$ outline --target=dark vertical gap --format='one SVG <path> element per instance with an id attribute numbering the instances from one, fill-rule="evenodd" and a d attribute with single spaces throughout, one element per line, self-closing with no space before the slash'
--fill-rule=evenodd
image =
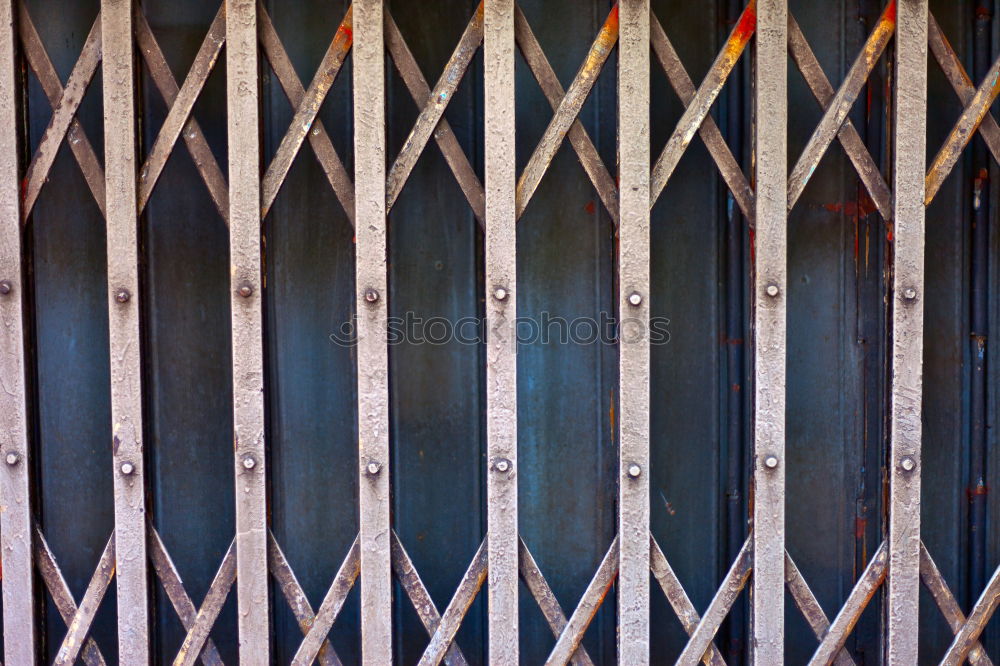
<path id="1" fill-rule="evenodd" d="M 986 519 L 987 497 L 986 473 L 987 461 L 987 373 L 986 362 L 988 331 L 990 183 L 989 176 L 989 158 L 983 139 L 977 135 L 973 138 L 972 153 L 973 178 L 972 187 L 970 294 L 969 302 L 971 372 L 970 377 L 970 436 L 968 537 L 969 541 L 967 598 L 971 604 L 984 588 L 986 579 Z M 973 78 L 975 82 L 983 81 L 991 65 L 992 2 L 988 0 L 977 0 L 973 26 Z"/>
<path id="2" fill-rule="evenodd" d="M 738 555 L 746 538 L 747 512 L 745 481 L 749 468 L 746 463 L 745 424 L 745 326 L 744 296 L 748 277 L 744 258 L 745 220 L 730 191 L 725 188 L 724 236 L 725 362 L 725 484 L 723 540 L 725 550 L 719 580 Z M 741 165 L 745 163 L 749 59 L 743 57 L 733 71 L 723 94 L 722 105 L 726 141 Z M 721 634 L 725 636 L 724 652 L 727 663 L 740 664 L 746 661 L 748 605 L 744 594 L 729 613 Z M 722 30 L 728 33 L 743 11 L 744 3 L 740 0 L 726 0 L 725 4 L 717 9 Z"/>

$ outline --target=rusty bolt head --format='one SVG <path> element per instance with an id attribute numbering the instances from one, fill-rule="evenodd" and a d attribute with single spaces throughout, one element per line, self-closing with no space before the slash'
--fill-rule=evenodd
<path id="1" fill-rule="evenodd" d="M 7 295 L 11 293 L 13 289 L 11 281 L 7 280 L 0 280 L 0 295 Z"/>
<path id="2" fill-rule="evenodd" d="M 772 454 L 765 457 L 764 464 L 767 468 L 772 469 L 777 469 L 779 462 L 778 457 Z"/>
<path id="3" fill-rule="evenodd" d="M 134 465 L 130 462 L 125 462 L 120 465 L 120 470 L 122 474 L 128 476 L 133 474 L 135 470 Z"/>
<path id="4" fill-rule="evenodd" d="M 129 290 L 124 288 L 122 288 L 117 291 L 115 295 L 115 299 L 118 303 L 123 304 L 127 303 L 130 299 L 131 296 Z"/>
<path id="5" fill-rule="evenodd" d="M 504 473 L 508 472 L 511 468 L 511 464 L 509 460 L 501 458 L 495 462 L 495 469 L 499 472 Z"/>
<path id="6" fill-rule="evenodd" d="M 508 292 L 505 287 L 500 286 L 496 286 L 493 292 L 493 297 L 498 301 L 505 301 L 508 295 Z"/>
<path id="7" fill-rule="evenodd" d="M 255 459 L 251 456 L 247 455 L 242 462 L 244 469 L 251 470 L 255 467 L 256 463 Z"/>
<path id="8" fill-rule="evenodd" d="M 767 285 L 765 290 L 768 296 L 773 297 L 771 298 L 778 296 L 780 292 L 779 286 L 775 283 L 771 283 Z"/>
<path id="9" fill-rule="evenodd" d="M 916 299 L 917 292 L 915 288 L 912 287 L 908 287 L 903 290 L 903 298 L 908 301 L 912 301 Z"/>
<path id="10" fill-rule="evenodd" d="M 371 476 L 375 476 L 379 474 L 381 469 L 381 464 L 376 461 L 371 461 L 367 464 L 366 469 L 367 473 Z"/>
<path id="11" fill-rule="evenodd" d="M 8 452 L 5 457 L 6 464 L 9 466 L 14 466 L 18 464 L 20 460 L 19 454 L 15 452 Z"/>
<path id="12" fill-rule="evenodd" d="M 911 456 L 904 456 L 900 461 L 900 466 L 905 472 L 909 472 L 913 471 L 916 467 L 916 463 L 915 459 Z"/>
<path id="13" fill-rule="evenodd" d="M 253 294 L 254 290 L 252 285 L 248 282 L 242 282 L 238 287 L 238 293 L 241 297 L 245 298 L 249 298 Z"/>
<path id="14" fill-rule="evenodd" d="M 642 295 L 638 291 L 633 291 L 628 297 L 628 301 L 630 305 L 634 307 L 638 307 L 642 303 L 643 299 Z"/>
<path id="15" fill-rule="evenodd" d="M 641 466 L 637 463 L 632 462 L 628 466 L 627 471 L 628 475 L 632 478 L 637 478 L 641 475 L 642 471 Z"/>
<path id="16" fill-rule="evenodd" d="M 380 296 L 378 291 L 373 288 L 367 288 L 364 293 L 364 298 L 367 303 L 373 304 L 378 301 Z"/>

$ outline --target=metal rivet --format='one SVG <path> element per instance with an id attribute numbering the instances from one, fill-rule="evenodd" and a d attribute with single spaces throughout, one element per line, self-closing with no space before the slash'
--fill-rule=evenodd
<path id="1" fill-rule="evenodd" d="M 772 297 L 776 297 L 780 293 L 780 289 L 778 285 L 774 283 L 771 283 L 767 285 L 765 290 L 768 296 Z"/>
<path id="2" fill-rule="evenodd" d="M 135 469 L 134 465 L 130 462 L 125 462 L 121 464 L 120 469 L 121 473 L 126 476 L 134 474 Z"/>
<path id="3" fill-rule="evenodd" d="M 495 466 L 496 470 L 502 473 L 505 473 L 509 471 L 511 467 L 511 464 L 509 460 L 502 458 L 496 461 Z"/>
<path id="4" fill-rule="evenodd" d="M 253 293 L 253 286 L 248 282 L 242 282 L 238 288 L 238 293 L 241 297 L 245 298 L 249 298 Z"/>
<path id="5" fill-rule="evenodd" d="M 254 468 L 256 464 L 255 459 L 251 456 L 246 456 L 242 462 L 244 469 L 250 470 Z"/>
<path id="6" fill-rule="evenodd" d="M 770 469 L 774 469 L 778 467 L 779 461 L 776 455 L 770 455 L 765 458 L 764 463 L 766 467 Z"/>
<path id="7" fill-rule="evenodd" d="M 366 469 L 367 473 L 371 476 L 375 476 L 378 475 L 381 469 L 381 464 L 376 461 L 371 461 L 367 464 Z"/>
<path id="8" fill-rule="evenodd" d="M 379 299 L 379 293 L 376 289 L 372 288 L 367 288 L 364 293 L 364 299 L 369 303 L 376 303 Z"/>
<path id="9" fill-rule="evenodd" d="M 493 295 L 495 299 L 499 301 L 503 301 L 507 298 L 508 294 L 507 290 L 501 286 L 497 286 L 494 290 Z"/>
<path id="10" fill-rule="evenodd" d="M 632 478 L 638 478 L 641 474 L 642 471 L 640 465 L 636 463 L 632 463 L 628 465 L 627 471 L 628 475 Z"/>
<path id="11" fill-rule="evenodd" d="M 628 301 L 631 306 L 637 307 L 641 304 L 643 299 L 641 293 L 633 291 L 628 297 Z"/>
<path id="12" fill-rule="evenodd" d="M 903 299 L 910 301 L 915 300 L 917 293 L 915 288 L 911 287 L 908 287 L 903 290 Z"/>
<path id="13" fill-rule="evenodd" d="M 20 460 L 19 454 L 15 452 L 10 452 L 6 454 L 5 461 L 8 466 L 13 466 L 17 465 Z"/>
<path id="14" fill-rule="evenodd" d="M 11 293 L 12 289 L 12 283 L 8 280 L 2 280 L 0 283 L 0 295 L 7 295 Z"/>
<path id="15" fill-rule="evenodd" d="M 115 295 L 115 298 L 117 302 L 122 304 L 127 303 L 130 299 L 130 292 L 126 289 L 122 288 L 117 291 Z"/>
<path id="16" fill-rule="evenodd" d="M 911 456 L 904 456 L 900 461 L 900 466 L 904 471 L 909 472 L 913 471 L 916 467 L 916 463 L 915 459 Z"/>

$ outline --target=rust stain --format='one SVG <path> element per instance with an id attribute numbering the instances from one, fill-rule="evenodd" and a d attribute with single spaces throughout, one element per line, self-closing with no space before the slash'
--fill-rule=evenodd
<path id="1" fill-rule="evenodd" d="M 864 517 L 855 517 L 855 539 L 860 540 L 864 538 L 866 533 L 867 521 Z"/>
<path id="2" fill-rule="evenodd" d="M 866 193 L 862 193 L 858 200 L 853 201 L 829 203 L 822 205 L 826 210 L 835 213 L 843 214 L 855 218 L 864 217 L 877 212 L 877 207 L 870 197 Z"/>
<path id="3" fill-rule="evenodd" d="M 587 213 L 591 215 L 595 213 L 596 209 L 595 202 L 592 200 L 586 204 L 584 208 Z"/>
<path id="4" fill-rule="evenodd" d="M 756 0 L 751 0 L 746 7 L 740 17 L 725 47 L 727 54 L 735 50 L 741 51 L 749 41 L 756 29 Z"/>

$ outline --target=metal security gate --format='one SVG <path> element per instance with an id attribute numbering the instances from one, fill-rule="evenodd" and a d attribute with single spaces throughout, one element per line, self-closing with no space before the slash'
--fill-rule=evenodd
<path id="1" fill-rule="evenodd" d="M 388 663 L 987 664 L 1000 653 L 1000 535 L 990 483 L 1000 475 L 994 444 L 999 360 L 987 334 L 998 317 L 1000 128 L 990 110 L 1000 90 L 1000 14 L 992 1 L 632 0 L 335 1 L 63 0 L 0 1 L 0 534 L 4 663 Z"/>

